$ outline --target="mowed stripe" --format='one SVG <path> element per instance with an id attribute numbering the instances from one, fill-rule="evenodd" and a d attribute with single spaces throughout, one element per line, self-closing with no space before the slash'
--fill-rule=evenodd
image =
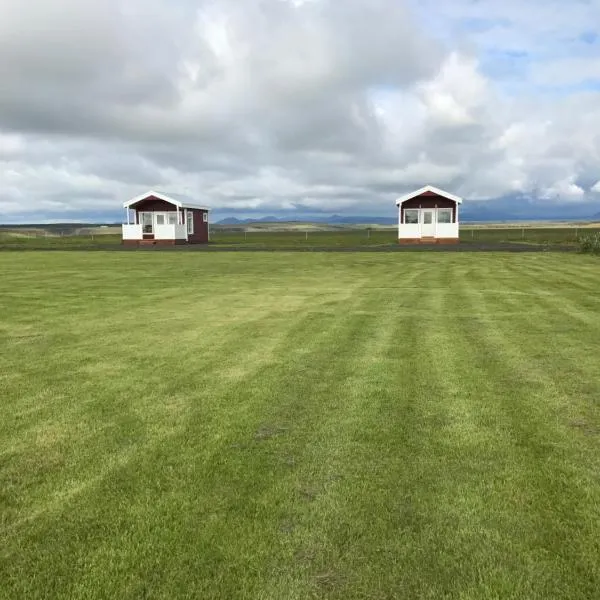
<path id="1" fill-rule="evenodd" d="M 39 316 L 21 307 L 28 280 L 14 263 L 7 271 L 19 281 L 19 293 L 3 301 L 1 365 L 12 370 L 0 433 L 2 504 L 0 572 L 8 597 L 235 598 L 590 598 L 600 582 L 596 559 L 600 483 L 597 478 L 600 416 L 593 405 L 600 380 L 589 354 L 598 328 L 592 297 L 600 291 L 594 262 L 586 257 L 547 255 L 345 255 L 177 256 L 179 271 L 174 273 L 168 255 L 38 255 L 29 265 L 32 287 L 52 290 L 53 302 Z M 60 339 L 67 324 L 70 342 L 52 354 L 22 332 L 32 326 L 43 339 Z M 74 274 L 73 287 L 65 292 L 50 267 Z M 106 317 L 114 303 L 134 307 L 135 316 L 116 309 L 114 320 Z"/>

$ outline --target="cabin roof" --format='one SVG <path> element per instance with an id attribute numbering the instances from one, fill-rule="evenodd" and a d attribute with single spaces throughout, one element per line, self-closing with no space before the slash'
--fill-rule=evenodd
<path id="1" fill-rule="evenodd" d="M 461 204 L 463 200 L 459 197 L 450 193 L 430 185 L 427 185 L 419 189 L 403 196 L 397 199 L 396 204 L 398 206 L 407 201 L 428 192 L 435 194 L 453 201 L 457 203 L 457 204 Z"/>
<path id="2" fill-rule="evenodd" d="M 129 200 L 123 204 L 123 208 L 129 208 L 146 199 L 152 197 L 162 200 L 180 208 L 194 208 L 209 211 L 210 209 L 196 202 L 187 196 L 180 194 L 171 193 L 167 194 L 152 190 L 150 191 L 139 195 Z"/>

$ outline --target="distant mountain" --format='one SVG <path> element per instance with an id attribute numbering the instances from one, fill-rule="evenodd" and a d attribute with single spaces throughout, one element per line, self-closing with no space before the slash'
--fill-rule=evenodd
<path id="1" fill-rule="evenodd" d="M 493 200 L 483 201 L 465 201 L 460 209 L 461 221 L 476 221 L 489 222 L 541 220 L 553 221 L 562 220 L 591 220 L 598 217 L 594 215 L 596 206 L 586 202 L 578 203 L 555 203 L 546 201 L 536 200 L 518 196 L 511 196 Z"/>
<path id="2" fill-rule="evenodd" d="M 600 214 L 597 210 L 598 206 L 587 203 L 554 203 L 545 201 L 535 200 L 520 196 L 510 196 L 491 200 L 470 200 L 463 203 L 460 208 L 460 222 L 499 222 L 522 221 L 554 221 L 595 220 L 600 219 Z M 397 216 L 393 208 L 388 216 L 345 216 L 336 214 L 330 215 L 303 215 L 295 212 L 284 216 L 272 216 L 240 219 L 233 217 L 222 219 L 215 224 L 219 225 L 242 225 L 251 223 L 268 222 L 274 223 L 283 222 L 307 222 L 327 224 L 366 224 L 393 225 L 397 223 Z"/>
<path id="3" fill-rule="evenodd" d="M 214 224 L 221 225 L 236 225 L 243 224 L 249 222 L 249 220 L 241 220 L 234 217 L 229 217 L 218 221 Z"/>
<path id="4" fill-rule="evenodd" d="M 466 200 L 460 207 L 460 222 L 497 222 L 540 221 L 600 221 L 600 203 L 596 202 L 551 202 L 531 199 L 515 195 L 491 200 Z M 240 218 L 234 213 L 216 210 L 212 214 L 211 223 L 222 226 L 242 226 L 251 223 L 283 223 L 287 222 L 329 224 L 334 225 L 395 225 L 397 221 L 397 212 L 393 202 L 385 210 L 385 214 L 367 215 L 312 214 L 300 211 L 278 211 L 267 216 L 257 215 L 256 217 Z M 101 224 L 110 225 L 122 223 L 121 216 L 111 213 L 81 213 L 69 214 L 70 218 L 52 219 L 47 216 L 36 224 L 16 218 L 13 223 L 5 222 L 4 225 L 30 227 L 42 226 L 55 228 L 82 227 Z M 244 212 L 244 217 L 250 213 Z"/>
<path id="5" fill-rule="evenodd" d="M 291 216 L 280 217 L 270 216 L 266 217 L 239 219 L 232 217 L 223 219 L 216 222 L 215 225 L 240 225 L 254 223 L 278 223 L 305 222 L 329 224 L 371 224 L 392 225 L 397 223 L 398 217 L 356 216 L 343 216 L 339 215 L 323 216 L 307 216 L 289 215 Z"/>

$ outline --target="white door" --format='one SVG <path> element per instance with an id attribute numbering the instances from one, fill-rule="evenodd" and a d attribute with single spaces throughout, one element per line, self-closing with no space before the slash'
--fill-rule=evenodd
<path id="1" fill-rule="evenodd" d="M 422 221 L 421 226 L 421 237 L 434 237 L 435 233 L 434 211 L 431 209 L 422 209 L 421 214 Z"/>
<path id="2" fill-rule="evenodd" d="M 164 213 L 159 213 L 155 212 L 154 215 L 154 225 L 155 231 L 157 226 L 160 226 L 165 225 L 166 221 L 166 217 Z"/>

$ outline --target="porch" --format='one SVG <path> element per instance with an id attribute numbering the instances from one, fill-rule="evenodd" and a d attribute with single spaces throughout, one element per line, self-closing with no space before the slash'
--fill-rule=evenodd
<path id="1" fill-rule="evenodd" d="M 188 241 L 188 225 L 183 222 L 184 218 L 184 212 L 179 210 L 173 211 L 133 211 L 133 220 L 129 210 L 127 210 L 127 223 L 122 224 L 122 240 L 175 240 Z"/>
<path id="2" fill-rule="evenodd" d="M 459 237 L 459 223 L 437 223 L 425 224 L 420 221 L 417 223 L 403 223 L 399 225 L 399 238 L 415 239 L 428 238 L 439 238 L 446 239 Z"/>
<path id="3" fill-rule="evenodd" d="M 188 238 L 186 225 L 180 224 L 154 224 L 150 225 L 134 224 L 122 224 L 122 240 L 142 240 L 146 239 L 151 240 L 178 240 L 187 241 Z"/>
<path id="4" fill-rule="evenodd" d="M 459 235 L 458 208 L 441 207 L 433 206 L 435 207 L 404 208 L 400 210 L 400 218 L 398 236 L 400 240 L 447 240 L 458 239 Z"/>

